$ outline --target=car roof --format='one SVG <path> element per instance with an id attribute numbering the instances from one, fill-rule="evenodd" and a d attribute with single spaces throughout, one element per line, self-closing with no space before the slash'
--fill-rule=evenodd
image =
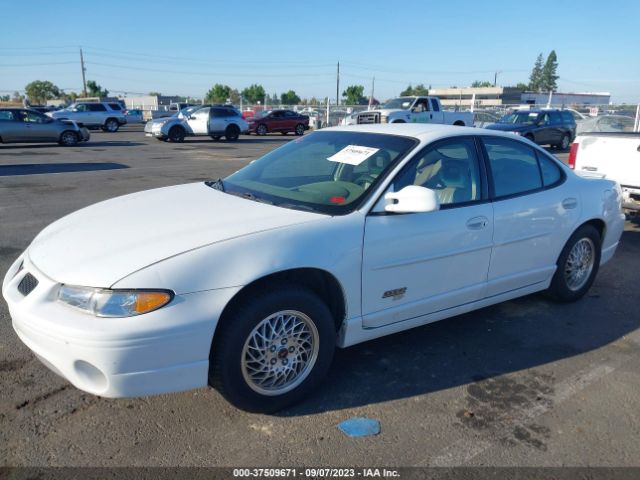
<path id="1" fill-rule="evenodd" d="M 333 131 L 349 131 L 367 133 L 386 134 L 413 137 L 421 141 L 429 142 L 446 137 L 476 135 L 502 137 L 513 139 L 520 139 L 511 133 L 494 130 L 490 130 L 473 127 L 467 127 L 448 125 L 419 123 L 397 123 L 393 124 L 363 124 L 324 128 L 318 132 Z"/>

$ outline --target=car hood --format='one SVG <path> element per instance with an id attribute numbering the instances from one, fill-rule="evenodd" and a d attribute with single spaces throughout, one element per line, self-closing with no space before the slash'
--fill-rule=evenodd
<path id="1" fill-rule="evenodd" d="M 513 123 L 493 123 L 486 126 L 485 128 L 494 130 L 505 131 L 521 131 L 534 128 L 536 125 Z"/>
<path id="2" fill-rule="evenodd" d="M 61 283 L 107 288 L 129 274 L 162 260 L 203 246 L 269 230 L 312 221 L 320 221 L 326 217 L 319 214 L 288 209 L 256 202 L 221 192 L 199 183 L 150 190 L 108 200 L 77 211 L 51 224 L 36 237 L 28 249 L 29 258 L 42 273 Z"/>

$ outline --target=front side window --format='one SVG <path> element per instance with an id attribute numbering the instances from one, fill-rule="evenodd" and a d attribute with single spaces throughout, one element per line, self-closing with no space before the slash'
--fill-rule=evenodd
<path id="1" fill-rule="evenodd" d="M 34 111 L 29 111 L 25 110 L 24 112 L 23 110 L 23 121 L 29 123 L 46 123 L 48 117 Z"/>
<path id="2" fill-rule="evenodd" d="M 74 108 L 79 112 L 87 112 L 88 110 L 87 105 L 85 104 L 79 104 Z"/>
<path id="3" fill-rule="evenodd" d="M 490 138 L 484 137 L 483 141 L 489 161 L 495 197 L 503 197 L 525 193 L 539 189 L 543 187 L 540 170 L 534 149 L 520 142 L 501 138 Z"/>
<path id="4" fill-rule="evenodd" d="M 369 191 L 385 176 L 395 162 L 406 155 L 418 143 L 416 139 L 393 135 L 352 132 L 324 132 L 320 131 L 294 140 L 253 162 L 224 180 L 224 189 L 228 193 L 293 209 L 309 210 L 332 215 L 344 215 L 356 209 Z"/>
<path id="5" fill-rule="evenodd" d="M 441 205 L 452 205 L 471 202 L 481 199 L 481 188 L 479 168 L 479 162 L 474 141 L 470 138 L 457 138 L 438 143 L 425 149 L 425 151 L 410 161 L 396 177 L 393 183 L 394 191 L 398 191 L 407 186 L 414 185 L 425 187 L 434 190 L 438 195 Z"/>

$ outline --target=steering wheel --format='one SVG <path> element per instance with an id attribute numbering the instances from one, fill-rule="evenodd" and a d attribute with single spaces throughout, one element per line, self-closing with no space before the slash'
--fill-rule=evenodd
<path id="1" fill-rule="evenodd" d="M 364 175 L 360 175 L 357 179 L 355 179 L 353 183 L 365 189 L 369 187 L 376 179 L 377 177 L 376 175 L 368 174 L 362 174 Z"/>

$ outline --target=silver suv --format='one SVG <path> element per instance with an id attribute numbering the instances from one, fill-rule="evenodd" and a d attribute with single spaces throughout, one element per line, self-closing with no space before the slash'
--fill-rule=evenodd
<path id="1" fill-rule="evenodd" d="M 67 119 L 75 121 L 79 125 L 89 128 L 99 128 L 107 132 L 116 132 L 120 126 L 127 123 L 123 107 L 119 103 L 113 102 L 75 102 L 65 109 L 53 112 L 48 112 L 47 115 L 55 119 Z"/>

